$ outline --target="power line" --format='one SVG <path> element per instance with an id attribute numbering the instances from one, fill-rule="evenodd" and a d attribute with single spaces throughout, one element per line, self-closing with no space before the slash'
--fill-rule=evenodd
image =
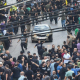
<path id="1" fill-rule="evenodd" d="M 49 20 L 51 18 L 61 17 L 64 15 L 57 16 L 56 15 L 52 15 L 52 17 L 42 20 L 38 20 L 38 22 L 44 21 L 45 20 Z M 6 30 L 13 28 L 18 27 L 20 26 L 14 26 L 12 27 L 6 28 L 3 30 L 7 29 Z M 28 20 L 27 18 L 27 21 L 25 21 L 23 22 L 34 21 L 32 20 Z M 23 26 L 28 24 L 30 23 L 28 23 L 20 25 L 21 26 Z M 65 14 L 64 16 L 66 17 L 66 16 L 71 14 L 70 12 L 69 14 Z M 36 18 L 36 19 L 47 18 L 45 17 L 41 17 L 40 18 Z M 20 23 L 24 21 L 22 21 L 18 22 Z M 33 24 L 33 22 L 32 22 L 29 24 Z M 47 17 L 49 17 L 48 15 Z M 34 23 L 36 23 L 35 21 Z M 18 24 L 17 22 L 16 24 Z M 78 12 L 78 11 L 77 10 L 77 12 Z M 63 13 L 64 13 L 64 12 L 63 11 Z M 8 26 L 8 25 L 7 24 L 7 26 Z M 10 25 L 9 24 L 9 26 L 10 26 Z M 0 29 L 0 31 L 1 31 L 1 30 Z"/>

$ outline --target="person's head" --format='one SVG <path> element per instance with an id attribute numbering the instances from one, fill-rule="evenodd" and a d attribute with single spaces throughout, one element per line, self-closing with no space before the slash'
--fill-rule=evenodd
<path id="1" fill-rule="evenodd" d="M 18 60 L 15 62 L 18 64 L 21 62 Z"/>
<path id="2" fill-rule="evenodd" d="M 73 40 L 72 43 L 75 44 L 75 40 Z"/>
<path id="3" fill-rule="evenodd" d="M 47 56 L 44 56 L 44 59 L 47 59 Z"/>
<path id="4" fill-rule="evenodd" d="M 58 58 L 58 54 L 54 55 L 57 57 L 55 58 Z"/>
<path id="5" fill-rule="evenodd" d="M 64 51 L 66 55 L 68 51 L 65 49 Z"/>
<path id="6" fill-rule="evenodd" d="M 78 52 L 77 51 L 77 56 L 80 56 L 80 53 Z"/>
<path id="7" fill-rule="evenodd" d="M 23 55 L 22 59 L 25 60 L 25 57 Z"/>
<path id="8" fill-rule="evenodd" d="M 70 32 L 70 35 L 72 35 L 72 32 Z"/>
<path id="9" fill-rule="evenodd" d="M 31 60 L 33 56 L 31 55 L 29 57 Z"/>
<path id="10" fill-rule="evenodd" d="M 15 63 L 15 67 L 19 66 L 17 65 L 19 64 Z"/>
<path id="11" fill-rule="evenodd" d="M 28 69 L 31 70 L 31 66 L 29 64 Z"/>
<path id="12" fill-rule="evenodd" d="M 37 68 L 37 72 L 40 72 L 40 68 Z"/>
<path id="13" fill-rule="evenodd" d="M 74 52 L 78 51 L 77 50 L 77 48 L 74 48 Z"/>
<path id="14" fill-rule="evenodd" d="M 62 66 L 63 62 L 62 63 L 60 60 L 59 65 Z"/>
<path id="15" fill-rule="evenodd" d="M 36 53 L 33 53 L 33 56 L 36 56 Z"/>
<path id="16" fill-rule="evenodd" d="M 9 50 L 6 50 L 6 54 L 10 54 Z"/>
<path id="17" fill-rule="evenodd" d="M 45 71 L 44 74 L 45 76 L 48 75 L 47 71 Z"/>
<path id="18" fill-rule="evenodd" d="M 72 77 L 70 76 L 68 76 L 68 80 L 72 80 Z"/>
<path id="19" fill-rule="evenodd" d="M 58 45 L 57 47 L 59 50 L 60 46 L 60 45 Z"/>
<path id="20" fill-rule="evenodd" d="M 71 68 L 74 68 L 74 65 L 71 65 Z"/>
<path id="21" fill-rule="evenodd" d="M 52 63 L 54 63 L 54 60 L 52 59 L 49 61 Z"/>
<path id="22" fill-rule="evenodd" d="M 49 50 L 49 54 L 51 54 L 51 50 Z"/>
<path id="23" fill-rule="evenodd" d="M 47 51 L 47 48 L 45 48 L 45 51 Z"/>
<path id="24" fill-rule="evenodd" d="M 71 66 L 70 64 L 67 68 L 68 71 L 71 70 Z"/>
<path id="25" fill-rule="evenodd" d="M 23 70 L 21 73 L 20 71 L 20 75 L 24 75 L 24 74 Z"/>
<path id="26" fill-rule="evenodd" d="M 47 60 L 47 64 L 50 64 L 50 60 Z"/>
<path id="27" fill-rule="evenodd" d="M 40 41 L 39 39 L 38 43 L 42 42 Z"/>
<path id="28" fill-rule="evenodd" d="M 7 65 L 6 63 L 5 68 L 8 69 L 9 67 L 8 63 Z"/>
<path id="29" fill-rule="evenodd" d="M 44 62 L 42 62 L 42 66 L 46 66 L 46 63 Z"/>
<path id="30" fill-rule="evenodd" d="M 75 78 L 75 73 L 74 74 L 73 72 L 72 77 Z"/>
<path id="31" fill-rule="evenodd" d="M 62 67 L 66 67 L 66 64 L 62 64 Z"/>
<path id="32" fill-rule="evenodd" d="M 5 24 L 5 21 L 3 21 L 3 24 Z"/>
<path id="33" fill-rule="evenodd" d="M 56 72 L 54 69 L 52 73 L 54 74 L 52 75 L 56 74 Z"/>
<path id="34" fill-rule="evenodd" d="M 0 67 L 4 66 L 3 65 L 2 61 L 1 63 L 0 61 Z"/>
<path id="35" fill-rule="evenodd" d="M 52 48 L 55 48 L 55 45 L 53 43 Z"/>
<path id="36" fill-rule="evenodd" d="M 30 56 L 30 51 L 27 52 L 28 56 Z"/>
<path id="37" fill-rule="evenodd" d="M 71 36 L 67 36 L 67 39 L 71 38 L 69 37 Z"/>
<path id="38" fill-rule="evenodd" d="M 66 41 L 63 41 L 64 46 L 66 43 Z"/>
<path id="39" fill-rule="evenodd" d="M 57 6 L 55 6 L 55 9 L 57 9 Z"/>

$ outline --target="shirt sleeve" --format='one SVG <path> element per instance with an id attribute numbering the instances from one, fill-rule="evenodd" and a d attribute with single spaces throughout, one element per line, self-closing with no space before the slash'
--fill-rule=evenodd
<path id="1" fill-rule="evenodd" d="M 57 69 L 58 70 L 60 70 L 58 66 Z"/>
<path id="2" fill-rule="evenodd" d="M 37 46 L 39 44 L 34 45 Z"/>

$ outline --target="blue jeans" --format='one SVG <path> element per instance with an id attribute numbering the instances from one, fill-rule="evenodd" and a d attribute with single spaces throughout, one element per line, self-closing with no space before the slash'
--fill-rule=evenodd
<path id="1" fill-rule="evenodd" d="M 63 20 L 61 21 L 62 25 L 62 28 L 65 27 L 65 20 Z"/>

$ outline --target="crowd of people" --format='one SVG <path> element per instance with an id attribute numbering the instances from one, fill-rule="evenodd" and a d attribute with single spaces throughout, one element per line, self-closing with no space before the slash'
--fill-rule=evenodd
<path id="1" fill-rule="evenodd" d="M 8 14 L 8 10 L 6 9 L 2 11 L 0 11 L 5 17 L 0 26 L 0 36 L 9 36 L 9 37 L 4 38 L 7 40 L 0 42 L 0 58 L 2 58 L 2 61 L 0 61 L 0 80 L 2 79 L 3 80 L 80 80 L 80 28 L 76 28 L 76 24 L 80 24 L 80 15 L 79 6 L 77 0 L 67 0 L 68 4 L 67 2 L 66 4 L 64 0 L 39 0 L 35 1 L 35 0 L 30 3 L 22 3 L 24 4 L 10 9 L 10 15 Z M 27 56 L 25 55 L 24 54 L 24 48 L 27 49 L 27 45 L 28 39 L 27 39 L 25 34 L 30 31 L 31 22 L 33 27 L 34 25 L 34 23 L 39 24 L 39 20 L 42 19 L 43 21 L 48 19 L 49 16 L 51 25 L 52 23 L 52 21 L 55 20 L 55 24 L 57 24 L 59 19 L 61 18 L 62 28 L 66 28 L 68 33 L 67 40 L 64 41 L 62 45 L 63 46 L 58 45 L 56 50 L 55 47 L 57 45 L 52 44 L 52 48 L 48 50 L 46 46 L 43 46 L 43 45 L 45 41 L 41 42 L 39 39 L 38 43 L 33 47 L 35 48 L 36 46 L 38 51 L 37 53 L 30 53 L 30 51 L 27 52 Z M 24 37 L 20 38 L 18 42 L 21 40 L 21 45 L 22 51 L 21 49 L 20 54 L 17 58 L 12 56 L 10 52 L 9 51 L 10 44 L 12 41 L 10 38 L 10 35 L 16 35 L 18 32 L 18 27 L 21 27 L 21 33 L 22 33 Z M 73 27 L 73 31 L 75 28 L 75 38 L 72 34 L 71 30 L 72 30 L 71 26 Z M 62 13 L 60 18 L 58 17 L 60 12 L 61 13 Z M 3 53 L 3 50 L 5 50 L 5 53 Z M 55 15 L 57 17 L 52 17 Z M 71 25 L 75 25 L 74 27 Z M 18 0 L 19 2 L 21 1 L 19 0 Z M 27 30 L 26 28 L 27 25 Z M 65 27 L 68 26 L 67 28 Z M 63 8 L 63 12 L 62 10 Z M 38 56 L 37 55 L 38 52 Z M 39 18 L 41 19 L 38 19 Z"/>

